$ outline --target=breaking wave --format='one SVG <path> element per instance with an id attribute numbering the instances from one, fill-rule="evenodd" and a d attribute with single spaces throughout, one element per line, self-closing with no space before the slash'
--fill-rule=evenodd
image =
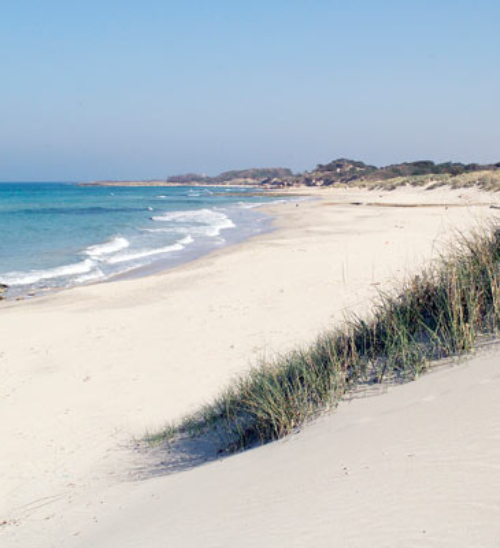
<path id="1" fill-rule="evenodd" d="M 199 210 L 177 211 L 164 213 L 162 216 L 153 216 L 152 220 L 160 222 L 171 222 L 179 226 L 175 228 L 187 227 L 196 232 L 204 234 L 210 237 L 214 237 L 218 236 L 222 230 L 236 227 L 234 223 L 226 214 L 219 211 L 215 211 L 207 209 L 201 209 Z"/>
<path id="2" fill-rule="evenodd" d="M 110 240 L 104 243 L 90 246 L 84 251 L 85 254 L 93 258 L 98 258 L 105 255 L 111 254 L 126 248 L 130 246 L 130 242 L 126 238 L 120 237 L 115 237 Z"/>
<path id="3" fill-rule="evenodd" d="M 80 262 L 44 270 L 34 270 L 26 272 L 12 272 L 0 277 L 0 282 L 10 286 L 16 286 L 37 284 L 41 281 L 64 277 L 68 277 L 80 274 L 85 274 L 91 271 L 95 267 L 95 263 L 92 259 L 87 259 Z"/>

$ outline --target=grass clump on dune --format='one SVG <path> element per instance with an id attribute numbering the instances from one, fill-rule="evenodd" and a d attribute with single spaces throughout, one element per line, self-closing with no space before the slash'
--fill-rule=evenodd
<path id="1" fill-rule="evenodd" d="M 222 441 L 221 451 L 240 449 L 255 443 L 263 443 L 283 437 L 319 413 L 336 405 L 346 393 L 365 383 L 380 383 L 390 380 L 413 380 L 427 368 L 431 360 L 457 355 L 472 350 L 479 336 L 496 332 L 500 324 L 500 232 L 490 227 L 480 234 L 461 238 L 448 255 L 404 283 L 397 293 L 380 295 L 369 319 L 355 318 L 340 329 L 325 333 L 306 350 L 292 352 L 270 363 L 263 364 L 233 383 L 213 402 L 201 408 L 172 429 L 169 435 L 219 434 Z"/>
<path id="2" fill-rule="evenodd" d="M 397 188 L 408 186 L 417 187 L 425 187 L 426 190 L 431 190 L 446 186 L 454 189 L 471 188 L 476 187 L 483 190 L 495 192 L 500 190 L 500 170 L 485 170 L 463 173 L 454 175 L 445 173 L 406 176 L 402 176 L 386 179 L 361 179 L 353 181 L 348 184 L 349 187 L 355 187 L 366 188 L 376 190 L 394 190 Z"/>

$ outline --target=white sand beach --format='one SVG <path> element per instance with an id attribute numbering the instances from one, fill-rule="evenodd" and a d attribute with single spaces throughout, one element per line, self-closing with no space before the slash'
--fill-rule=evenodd
<path id="1" fill-rule="evenodd" d="M 277 230 L 158 275 L 81 287 L 27 301 L 0 304 L 0 407 L 0 546 L 5 547 L 58 547 L 323 546 L 498 546 L 500 542 L 500 385 L 499 354 L 494 352 L 430 374 L 415 382 L 389 389 L 386 393 L 342 403 L 336 411 L 282 441 L 175 474 L 164 475 L 158 450 L 149 455 L 136 451 L 133 441 L 207 402 L 232 380 L 260 359 L 309 343 L 322 331 L 339 323 L 348 312 L 366 313 L 378 290 L 390 287 L 446 249 L 446 243 L 487 219 L 498 219 L 499 195 L 472 189 L 426 191 L 406 188 L 390 192 L 359 190 L 305 190 L 321 199 L 272 206 Z"/>

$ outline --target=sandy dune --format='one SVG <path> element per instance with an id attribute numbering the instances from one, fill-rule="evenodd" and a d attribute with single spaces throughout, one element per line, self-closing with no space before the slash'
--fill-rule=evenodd
<path id="1" fill-rule="evenodd" d="M 286 441 L 176 475 L 139 481 L 155 463 L 132 449 L 131 439 L 191 410 L 217 393 L 233 376 L 246 370 L 255 360 L 312 340 L 320 331 L 340 321 L 345 311 L 363 311 L 376 292 L 435 255 L 458 228 L 464 230 L 499 213 L 488 206 L 500 203 L 498 196 L 472 190 L 427 192 L 404 189 L 389 193 L 373 191 L 321 191 L 322 200 L 275 206 L 278 230 L 160 275 L 74 289 L 32 301 L 2 305 L 0 312 L 0 404 L 1 408 L 0 493 L 1 546 L 247 546 L 259 544 L 273 546 L 329 545 L 340 538 L 344 546 L 401 545 L 447 545 L 444 535 L 455 535 L 453 545 L 490 546 L 500 518 L 498 492 L 500 434 L 493 421 L 498 425 L 498 382 L 492 361 L 469 367 L 438 373 L 383 396 L 343 405 L 339 412 Z M 372 204 L 422 204 L 430 207 L 376 207 Z M 467 486 L 458 487 L 451 479 L 461 477 Z M 439 484 L 439 470 L 449 478 Z M 476 393 L 480 406 L 466 395 Z M 469 492 L 477 498 L 467 506 Z M 370 534 L 381 542 L 370 544 Z"/>
<path id="2" fill-rule="evenodd" d="M 265 546 L 280 547 L 393 547 L 433 546 L 493 547 L 500 544 L 500 360 L 497 354 L 425 376 L 417 382 L 390 389 L 387 394 L 358 399 L 341 405 L 335 415 L 324 418 L 289 439 L 187 472 L 119 488 L 108 503 L 114 510 L 70 546 L 101 548 L 115 546 L 120 548 Z"/>

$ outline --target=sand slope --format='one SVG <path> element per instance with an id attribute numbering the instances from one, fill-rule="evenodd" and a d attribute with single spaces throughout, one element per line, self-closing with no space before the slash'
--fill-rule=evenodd
<path id="1" fill-rule="evenodd" d="M 248 368 L 252 361 L 312 340 L 323 329 L 336 324 L 346 311 L 363 311 L 378 289 L 383 288 L 429 259 L 451 236 L 452 229 L 468 229 L 480 220 L 499 214 L 488 206 L 500 197 L 473 190 L 427 192 L 404 189 L 389 193 L 362 191 L 322 191 L 323 201 L 277 206 L 277 231 L 165 273 L 147 278 L 84 287 L 28 302 L 2 304 L 0 311 L 0 438 L 0 521 L 1 546 L 68 546 L 74 536 L 89 532 L 116 508 L 115 492 L 124 503 L 138 490 L 130 480 L 143 476 L 149 462 L 131 450 L 131 439 L 187 412 L 216 394 L 225 383 Z M 191 489 L 202 469 L 166 479 L 169 486 L 180 484 L 178 507 L 190 506 L 199 493 Z M 279 494 L 291 480 L 287 473 L 279 476 L 274 488 L 276 505 L 283 500 Z M 370 205 L 349 205 L 354 202 L 364 204 L 450 204 L 442 207 L 381 207 Z M 234 459 L 235 464 L 276 449 L 265 448 Z M 251 489 L 260 490 L 267 481 L 263 471 L 247 472 L 260 478 Z M 218 479 L 214 477 L 214 492 L 205 494 L 213 505 Z M 217 529 L 224 524 L 218 519 L 211 525 Z M 185 531 L 185 523 L 177 523 L 178 531 Z M 330 520 L 325 513 L 316 519 Z"/>
<path id="2" fill-rule="evenodd" d="M 121 506 L 70 546 L 101 548 L 113 546 L 122 548 L 267 546 L 278 547 L 334 546 L 365 547 L 459 546 L 478 547 L 498 546 L 500 540 L 500 359 L 497 354 L 428 375 L 417 382 L 390 389 L 387 394 L 355 400 L 341 405 L 336 414 L 322 419 L 299 434 L 283 441 L 173 476 L 150 480 L 115 493 L 110 506 Z"/>

